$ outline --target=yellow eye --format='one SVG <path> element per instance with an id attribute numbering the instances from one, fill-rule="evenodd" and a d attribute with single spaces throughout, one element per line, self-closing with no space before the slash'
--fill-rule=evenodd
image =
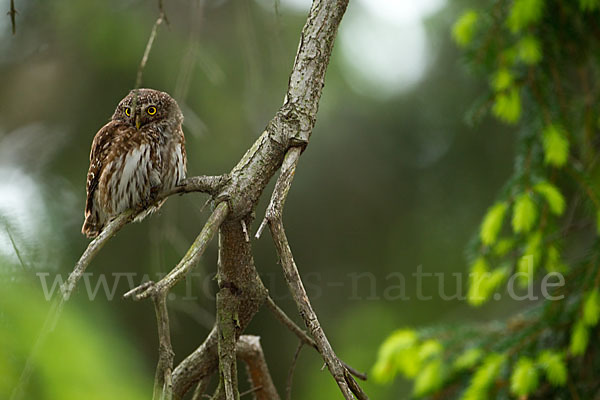
<path id="1" fill-rule="evenodd" d="M 156 114 L 157 110 L 157 108 L 153 106 L 151 106 L 147 108 L 147 113 L 150 115 L 152 115 Z"/>
<path id="2" fill-rule="evenodd" d="M 124 109 L 126 116 L 130 116 L 130 109 L 129 107 L 125 107 L 125 111 Z"/>

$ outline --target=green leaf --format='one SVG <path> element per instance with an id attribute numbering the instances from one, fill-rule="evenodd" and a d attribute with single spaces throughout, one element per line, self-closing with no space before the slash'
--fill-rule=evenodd
<path id="1" fill-rule="evenodd" d="M 498 92 L 503 91 L 510 88 L 514 82 L 514 76 L 508 68 L 499 68 L 495 73 L 492 79 L 492 86 L 494 90 Z"/>
<path id="2" fill-rule="evenodd" d="M 554 272 L 565 273 L 567 269 L 566 265 L 561 261 L 561 257 L 559 249 L 555 245 L 550 245 L 547 250 L 546 259 L 545 269 L 549 272 Z"/>
<path id="3" fill-rule="evenodd" d="M 506 91 L 501 92 L 496 95 L 494 104 L 492 108 L 492 113 L 501 121 L 508 123 L 515 123 L 519 120 L 521 113 L 521 100 L 519 90 L 514 87 Z"/>
<path id="4" fill-rule="evenodd" d="M 469 369 L 473 367 L 478 363 L 481 358 L 483 354 L 482 350 L 479 348 L 470 348 L 462 353 L 453 363 L 453 370 L 459 371 Z"/>
<path id="5" fill-rule="evenodd" d="M 565 209 L 565 200 L 557 187 L 548 182 L 540 182 L 533 187 L 533 190 L 540 194 L 545 199 L 549 206 L 552 213 L 556 215 L 562 215 Z"/>
<path id="6" fill-rule="evenodd" d="M 490 298 L 492 294 L 504 281 L 508 276 L 510 269 L 507 267 L 499 267 L 490 272 L 489 266 L 486 260 L 482 256 L 475 261 L 471 269 L 469 276 L 469 287 L 467 295 L 467 299 L 470 304 L 474 306 L 478 306 L 483 304 Z"/>
<path id="7" fill-rule="evenodd" d="M 508 204 L 505 202 L 500 202 L 488 209 L 481 226 L 480 235 L 482 243 L 486 245 L 491 245 L 495 242 L 502 225 L 504 217 L 508 208 Z"/>
<path id="8" fill-rule="evenodd" d="M 445 372 L 443 364 L 441 359 L 436 358 L 425 365 L 416 377 L 413 390 L 414 397 L 421 397 L 433 392 L 441 387 L 444 381 Z"/>
<path id="9" fill-rule="evenodd" d="M 569 346 L 570 353 L 574 356 L 576 356 L 584 354 L 588 344 L 589 338 L 589 331 L 587 326 L 583 321 L 579 321 L 575 323 L 573 330 L 571 334 L 570 347 Z"/>
<path id="10" fill-rule="evenodd" d="M 540 44 L 537 38 L 531 35 L 525 35 L 517 44 L 517 49 L 519 58 L 527 65 L 534 65 L 540 62 L 542 58 L 542 53 Z"/>
<path id="11" fill-rule="evenodd" d="M 538 373 L 534 362 L 530 359 L 526 357 L 521 357 L 518 361 L 514 369 L 510 379 L 510 392 L 518 396 L 526 396 L 536 390 L 538 386 Z"/>
<path id="12" fill-rule="evenodd" d="M 600 211 L 599 209 L 596 213 L 596 230 L 598 235 L 600 236 Z"/>
<path id="13" fill-rule="evenodd" d="M 564 359 L 564 355 L 550 350 L 545 350 L 538 356 L 538 360 L 537 362 L 540 367 L 545 373 L 548 380 L 553 386 L 564 386 L 567 379 L 567 368 Z"/>
<path id="14" fill-rule="evenodd" d="M 588 293 L 584 302 L 583 309 L 583 321 L 587 326 L 591 327 L 596 326 L 598 322 L 600 317 L 600 293 L 598 289 L 594 288 Z"/>
<path id="15" fill-rule="evenodd" d="M 493 250 L 495 256 L 502 257 L 504 256 L 515 247 L 515 240 L 511 238 L 503 238 L 499 240 L 498 240 Z"/>
<path id="16" fill-rule="evenodd" d="M 512 226 L 515 233 L 526 232 L 530 231 L 534 224 L 537 216 L 537 209 L 535 204 L 528 193 L 522 193 L 516 200 L 513 209 Z"/>
<path id="17" fill-rule="evenodd" d="M 600 8 L 600 0 L 579 0 L 579 5 L 581 10 L 584 11 L 592 11 L 596 10 Z"/>
<path id="18" fill-rule="evenodd" d="M 506 355 L 495 353 L 490 353 L 485 359 L 480 367 L 476 371 L 471 379 L 470 385 L 464 393 L 462 399 L 467 400 L 483 399 L 487 398 L 487 393 L 490 387 L 494 382 L 502 367 L 506 359 Z"/>
<path id="19" fill-rule="evenodd" d="M 441 354 L 443 350 L 443 346 L 438 340 L 432 339 L 428 339 L 421 344 L 418 350 L 418 358 L 421 363 L 433 357 Z"/>
<path id="20" fill-rule="evenodd" d="M 413 366 L 418 362 L 417 353 L 415 347 L 418 337 L 415 331 L 407 329 L 403 329 L 394 332 L 386 339 L 380 347 L 376 363 L 373 368 L 373 375 L 376 381 L 383 383 L 390 382 L 398 372 L 406 373 L 406 368 Z M 408 361 L 408 365 L 403 363 Z"/>
<path id="21" fill-rule="evenodd" d="M 474 306 L 482 305 L 487 299 L 487 292 L 485 282 L 489 275 L 489 266 L 485 258 L 479 257 L 473 264 L 470 269 L 469 278 L 469 287 L 467 295 L 468 302 Z"/>
<path id="22" fill-rule="evenodd" d="M 537 266 L 541 258 L 541 253 L 542 235 L 539 230 L 528 237 L 524 253 L 519 259 L 517 264 L 518 282 L 521 287 L 527 287 L 532 283 Z"/>
<path id="23" fill-rule="evenodd" d="M 520 31 L 532 23 L 539 21 L 542 15 L 544 3 L 543 0 L 515 0 L 511 8 L 507 21 L 507 25 L 511 31 L 511 32 L 516 33 Z"/>
<path id="24" fill-rule="evenodd" d="M 479 17 L 476 11 L 472 10 L 468 10 L 461 15 L 461 16 L 455 23 L 452 28 L 452 35 L 456 43 L 461 47 L 465 47 L 470 44 L 474 36 L 476 29 L 476 25 Z"/>
<path id="25" fill-rule="evenodd" d="M 547 164 L 557 167 L 562 167 L 567 161 L 569 153 L 569 143 L 564 130 L 561 126 L 554 124 L 550 124 L 544 129 L 543 134 L 544 162 Z"/>

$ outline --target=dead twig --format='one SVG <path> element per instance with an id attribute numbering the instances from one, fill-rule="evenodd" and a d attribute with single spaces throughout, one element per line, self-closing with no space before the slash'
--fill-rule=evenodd
<path id="1" fill-rule="evenodd" d="M 316 344 L 317 348 L 345 398 L 349 400 L 354 398 L 352 393 L 362 400 L 368 398 L 335 354 L 325 334 L 311 305 L 294 260 L 283 226 L 281 215 L 301 152 L 301 147 L 294 147 L 287 152 L 282 165 L 280 175 L 277 180 L 265 218 L 267 219 L 284 274 L 286 281 L 302 317 Z"/>
<path id="2" fill-rule="evenodd" d="M 246 392 L 240 393 L 240 397 L 245 394 L 254 393 L 255 400 L 280 400 L 279 395 L 272 380 L 262 348 L 259 337 L 250 335 L 241 335 L 236 345 L 236 350 L 238 358 L 242 360 L 246 365 L 248 375 L 252 389 Z"/>
<path id="3" fill-rule="evenodd" d="M 153 297 L 157 321 L 159 342 L 159 359 L 157 364 L 153 394 L 153 400 L 172 400 L 172 375 L 174 354 L 171 343 L 168 312 L 166 304 L 166 293 L 160 293 Z"/>
<path id="4" fill-rule="evenodd" d="M 298 337 L 302 342 L 318 351 L 317 343 L 301 328 L 278 306 L 271 297 L 268 297 L 266 303 L 267 306 L 273 313 L 278 320 Z M 354 376 L 364 381 L 367 381 L 367 374 L 359 371 L 346 363 L 342 360 L 339 360 L 349 372 Z"/>
<path id="5" fill-rule="evenodd" d="M 305 342 L 301 341 L 300 341 L 293 358 L 290 367 L 288 374 L 286 386 L 286 400 L 291 400 L 292 385 L 293 381 L 293 377 L 298 358 L 299 358 L 300 353 Z"/>
<path id="6" fill-rule="evenodd" d="M 15 9 L 14 0 L 10 0 L 10 8 L 8 12 L 6 13 L 10 16 L 11 22 L 12 34 L 15 35 L 16 33 L 16 14 L 18 14 L 17 10 Z"/>
<path id="7" fill-rule="evenodd" d="M 158 293 L 165 293 L 178 283 L 198 262 L 212 239 L 227 216 L 229 212 L 228 206 L 224 201 L 218 204 L 201 231 L 185 255 L 173 269 L 157 283 L 145 283 L 133 289 L 125 294 L 124 297 L 132 297 L 137 300 L 141 300 L 153 296 Z"/>

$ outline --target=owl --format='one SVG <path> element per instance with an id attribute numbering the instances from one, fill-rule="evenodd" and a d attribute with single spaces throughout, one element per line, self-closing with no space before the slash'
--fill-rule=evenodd
<path id="1" fill-rule="evenodd" d="M 87 196 L 82 233 L 91 238 L 96 237 L 101 231 L 107 222 L 122 212 L 140 205 L 152 204 L 159 193 L 171 189 L 185 179 L 186 171 L 186 162 L 185 140 L 182 128 L 183 115 L 176 101 L 167 93 L 151 89 L 138 89 L 130 92 L 118 105 L 110 121 L 99 130 L 93 140 L 90 156 L 90 165 L 87 177 Z M 160 207 L 164 201 L 151 207 L 138 216 L 135 220 L 140 220 Z"/>

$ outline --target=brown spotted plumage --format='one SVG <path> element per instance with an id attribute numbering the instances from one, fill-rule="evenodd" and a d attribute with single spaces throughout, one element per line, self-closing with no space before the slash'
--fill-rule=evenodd
<path id="1" fill-rule="evenodd" d="M 127 209 L 152 201 L 158 193 L 171 189 L 185 179 L 186 165 L 185 139 L 182 129 L 183 116 L 177 103 L 166 93 L 151 89 L 132 90 L 119 104 L 111 119 L 94 137 L 90 157 L 90 165 L 87 177 L 87 198 L 85 210 L 85 221 L 82 228 L 82 233 L 91 238 L 96 237 L 108 221 Z M 160 203 L 138 217 L 138 221 L 160 207 Z"/>

